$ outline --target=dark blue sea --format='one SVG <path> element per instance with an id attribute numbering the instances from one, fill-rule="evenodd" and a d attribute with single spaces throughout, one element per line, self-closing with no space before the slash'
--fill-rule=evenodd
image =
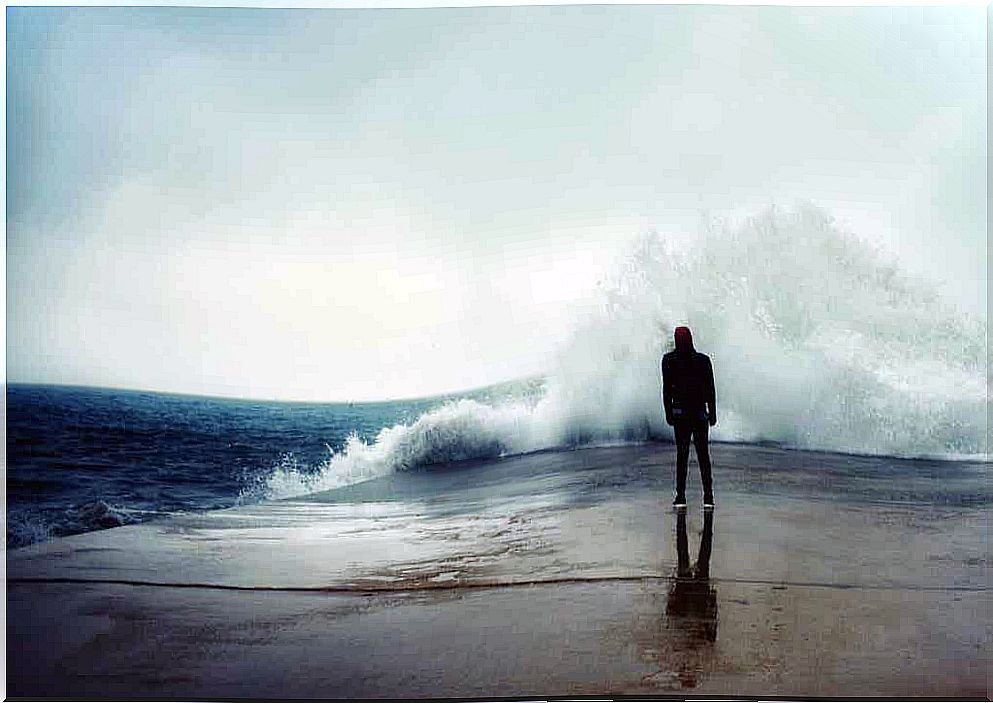
<path id="1" fill-rule="evenodd" d="M 566 378 L 572 385 L 548 379 L 528 379 L 463 393 L 422 399 L 371 403 L 302 403 L 212 398 L 125 390 L 13 384 L 7 390 L 7 547 L 13 548 L 68 535 L 149 520 L 177 513 L 208 510 L 265 500 L 314 494 L 403 473 L 407 470 L 549 450 L 671 439 L 654 401 L 611 408 L 595 385 Z M 792 432 L 779 437 L 737 435 L 733 418 L 715 429 L 715 441 L 834 452 L 854 457 L 840 462 L 844 476 L 820 476 L 837 483 L 841 494 L 852 500 L 852 479 L 861 481 L 856 492 L 865 499 L 938 501 L 966 505 L 988 499 L 972 478 L 950 493 L 940 477 L 989 475 L 987 454 L 961 456 L 960 448 L 985 449 L 971 423 L 950 426 L 937 435 L 906 429 L 908 425 L 896 417 L 866 445 L 856 433 L 829 435 L 830 441 L 803 446 Z M 742 475 L 754 491 L 770 467 L 749 466 Z M 774 473 L 774 492 L 786 491 L 795 468 Z M 879 485 L 869 491 L 862 474 L 879 478 Z M 641 384 L 639 392 L 657 393 L 652 384 Z M 819 466 L 817 456 L 804 454 L 803 461 Z M 780 457 L 792 466 L 800 454 Z M 894 442 L 894 430 L 904 431 L 904 439 Z M 921 446 L 938 457 L 922 457 Z"/>
<path id="2" fill-rule="evenodd" d="M 395 402 L 318 404 L 210 398 L 135 391 L 36 385 L 9 385 L 7 392 L 7 548 L 14 548 L 46 539 L 130 523 L 178 512 L 213 509 L 268 497 L 267 482 L 288 470 L 304 478 L 325 468 L 331 451 L 342 451 L 350 434 L 371 443 L 383 428 L 410 423 L 424 413 L 454 400 L 454 396 Z M 495 391 L 486 389 L 462 396 L 485 400 Z"/>

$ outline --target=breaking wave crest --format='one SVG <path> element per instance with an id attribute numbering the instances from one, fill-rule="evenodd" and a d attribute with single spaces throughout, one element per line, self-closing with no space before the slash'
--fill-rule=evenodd
<path id="1" fill-rule="evenodd" d="M 688 323 L 698 348 L 713 358 L 718 394 L 719 425 L 713 431 L 714 440 L 773 442 L 798 448 L 894 456 L 989 459 L 986 423 L 989 397 L 986 322 L 958 312 L 940 298 L 933 286 L 902 273 L 874 248 L 841 228 L 822 210 L 806 205 L 790 212 L 772 208 L 734 227 L 713 221 L 691 242 L 654 233 L 640 237 L 599 293 L 596 306 L 576 309 L 574 333 L 545 379 L 543 395 L 487 404 L 463 398 L 427 412 L 412 423 L 384 428 L 370 444 L 353 435 L 341 451 L 332 452 L 321 467 L 301 467 L 287 460 L 250 492 L 267 497 L 286 497 L 334 488 L 400 470 L 437 463 L 515 454 L 548 448 L 672 437 L 660 416 L 659 356 L 670 348 L 673 327 Z"/>
<path id="2" fill-rule="evenodd" d="M 32 543 L 48 541 L 53 538 L 115 527 L 139 521 L 143 516 L 153 514 L 163 514 L 156 511 L 135 510 L 109 504 L 101 500 L 96 500 L 60 509 L 51 509 L 43 511 L 19 509 L 8 511 L 6 523 L 8 549 L 18 548 Z"/>

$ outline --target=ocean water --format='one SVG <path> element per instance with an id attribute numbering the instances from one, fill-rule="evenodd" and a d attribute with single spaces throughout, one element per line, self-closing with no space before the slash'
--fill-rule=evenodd
<path id="1" fill-rule="evenodd" d="M 859 455 L 989 462 L 988 426 L 989 376 L 986 320 L 965 315 L 943 301 L 932 286 L 905 274 L 863 238 L 844 230 L 818 208 L 803 207 L 793 210 L 772 209 L 734 225 L 712 222 L 693 240 L 653 232 L 638 239 L 601 287 L 594 302 L 575 306 L 573 333 L 544 377 L 451 396 L 411 401 L 361 404 L 306 404 L 214 399 L 110 390 L 10 385 L 7 394 L 7 545 L 14 547 L 57 536 L 151 518 L 176 511 L 201 510 L 324 491 L 424 466 L 520 454 L 547 449 L 672 439 L 660 415 L 658 364 L 676 325 L 689 324 L 697 346 L 714 360 L 719 422 L 712 439 Z"/>
<path id="2" fill-rule="evenodd" d="M 409 401 L 355 404 L 286 403 L 199 397 L 146 392 L 74 387 L 12 384 L 7 388 L 7 547 L 14 548 L 46 539 L 140 521 L 177 512 L 221 508 L 274 495 L 268 483 L 287 473 L 301 480 L 319 474 L 335 451 L 342 451 L 350 439 L 372 441 L 382 428 L 410 423 L 429 410 L 454 400 L 449 396 Z M 495 402 L 493 393 L 523 395 L 535 386 L 532 381 L 467 394 L 479 402 Z"/>

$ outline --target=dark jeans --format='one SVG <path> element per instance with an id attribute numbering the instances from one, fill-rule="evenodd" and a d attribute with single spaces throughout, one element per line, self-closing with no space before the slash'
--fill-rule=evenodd
<path id="1" fill-rule="evenodd" d="M 707 420 L 677 420 L 673 426 L 677 450 L 676 471 L 676 486 L 677 498 L 685 499 L 686 480 L 689 452 L 691 439 L 695 447 L 701 476 L 705 499 L 712 499 L 713 493 L 711 466 L 708 443 L 708 434 L 709 426 Z"/>

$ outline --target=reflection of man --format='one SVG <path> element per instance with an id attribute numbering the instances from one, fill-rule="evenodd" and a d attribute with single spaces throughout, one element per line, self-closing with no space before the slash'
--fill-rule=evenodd
<path id="1" fill-rule="evenodd" d="M 716 639 L 718 610 L 716 592 L 709 583 L 709 568 L 713 531 L 713 512 L 704 512 L 704 527 L 695 568 L 690 569 L 685 512 L 681 511 L 677 515 L 677 574 L 668 596 L 666 611 L 670 624 L 675 626 L 685 635 L 684 648 L 692 649 Z"/>
<path id="2" fill-rule="evenodd" d="M 713 644 L 716 640 L 718 625 L 718 606 L 716 589 L 712 587 L 709 577 L 714 513 L 710 511 L 703 512 L 704 524 L 697 562 L 691 567 L 688 547 L 686 511 L 678 511 L 676 522 L 677 569 L 668 590 L 664 614 L 660 613 L 660 631 L 655 632 L 648 645 L 651 656 L 658 658 L 659 669 L 643 678 L 644 684 L 657 688 L 696 688 L 699 678 L 713 671 L 717 662 Z"/>
<path id="3" fill-rule="evenodd" d="M 664 355 L 660 364 L 662 379 L 662 399 L 666 422 L 673 427 L 677 450 L 676 469 L 676 495 L 673 503 L 678 509 L 686 506 L 685 487 L 690 441 L 695 445 L 704 493 L 704 509 L 714 508 L 711 468 L 708 444 L 708 427 L 717 423 L 714 377 L 711 362 L 708 356 L 694 350 L 690 329 L 686 327 L 677 327 L 674 332 L 675 350 Z"/>

